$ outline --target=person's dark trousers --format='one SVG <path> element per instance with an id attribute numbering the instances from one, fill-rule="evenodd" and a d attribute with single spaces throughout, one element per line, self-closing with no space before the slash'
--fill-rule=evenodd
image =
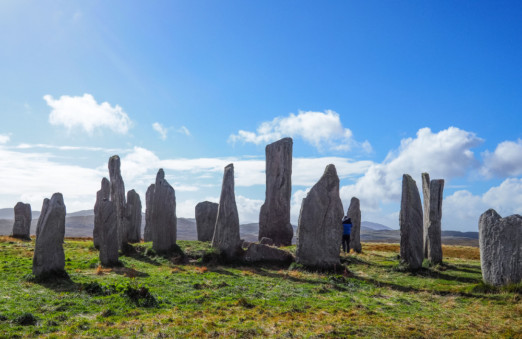
<path id="1" fill-rule="evenodd" d="M 342 246 L 343 250 L 345 253 L 349 253 L 350 251 L 350 237 L 349 233 L 348 235 L 343 234 L 342 239 Z"/>

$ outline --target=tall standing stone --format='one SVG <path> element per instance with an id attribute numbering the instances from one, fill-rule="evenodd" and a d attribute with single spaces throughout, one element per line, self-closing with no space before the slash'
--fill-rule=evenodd
<path id="1" fill-rule="evenodd" d="M 402 192 L 400 216 L 399 220 L 401 240 L 400 241 L 400 255 L 402 260 L 412 269 L 417 269 L 422 266 L 423 256 L 423 215 L 421 202 L 419 192 L 415 181 L 408 175 L 404 173 L 402 184 Z"/>
<path id="2" fill-rule="evenodd" d="M 261 206 L 259 224 L 259 240 L 264 237 L 272 239 L 277 246 L 286 246 L 291 245 L 293 234 L 293 229 L 290 222 L 291 179 L 292 169 L 292 152 L 293 142 L 291 138 L 285 138 L 266 146 L 266 194 L 264 204 Z"/>
<path id="3" fill-rule="evenodd" d="M 360 202 L 358 198 L 352 197 L 349 208 L 348 207 L 347 216 L 351 219 L 352 223 L 352 227 L 350 237 L 350 248 L 357 252 L 357 253 L 361 253 L 362 249 L 360 238 L 361 216 L 360 206 Z"/>
<path id="4" fill-rule="evenodd" d="M 430 203 L 430 177 L 428 173 L 422 173 L 422 181 L 423 203 L 423 250 L 424 258 L 428 258 L 428 229 L 429 225 Z"/>
<path id="5" fill-rule="evenodd" d="M 101 231 L 102 219 L 100 213 L 101 212 L 100 208 L 100 204 L 105 200 L 110 200 L 110 183 L 107 178 L 103 178 L 101 182 L 101 189 L 97 193 L 96 200 L 94 208 L 94 220 L 93 239 L 93 243 L 95 248 L 99 249 L 101 240 Z M 116 237 L 117 240 L 117 234 Z"/>
<path id="6" fill-rule="evenodd" d="M 443 198 L 444 180 L 442 179 L 438 179 L 436 180 L 431 180 L 429 192 L 429 221 L 427 229 L 427 257 L 433 264 L 441 264 L 443 258 L 441 236 L 441 229 L 442 207 Z"/>
<path id="7" fill-rule="evenodd" d="M 197 236 L 199 241 L 212 241 L 215 226 L 217 217 L 218 209 L 219 204 L 207 201 L 205 201 L 197 204 L 195 208 L 195 215 L 197 232 Z"/>
<path id="8" fill-rule="evenodd" d="M 98 204 L 98 211 L 100 226 L 99 224 L 100 244 L 100 250 L 99 257 L 102 266 L 107 267 L 111 267 L 119 265 L 118 256 L 118 239 L 117 234 L 116 211 L 114 202 L 105 199 Z"/>
<path id="9" fill-rule="evenodd" d="M 53 274 L 60 275 L 65 275 L 65 257 L 63 247 L 65 228 L 65 224 L 66 208 L 64 204 L 62 193 L 55 193 L 50 200 L 46 198 L 44 200 L 40 216 L 37 224 L 36 239 L 33 261 L 33 274 L 38 277 L 42 277 Z"/>
<path id="10" fill-rule="evenodd" d="M 490 209 L 482 214 L 479 220 L 479 239 L 481 266 L 483 278 L 484 282 L 497 286 L 518 283 L 522 281 L 522 216 L 517 214 L 502 218 L 494 209 Z"/>
<path id="11" fill-rule="evenodd" d="M 141 239 L 142 208 L 142 206 L 139 194 L 133 189 L 127 192 L 127 203 L 125 208 L 127 221 L 126 221 L 128 228 L 128 242 L 133 243 L 139 243 Z"/>
<path id="12" fill-rule="evenodd" d="M 155 184 L 151 184 L 148 188 L 146 192 L 146 212 L 145 219 L 144 238 L 144 242 L 148 242 L 152 241 L 152 231 L 151 227 L 152 221 L 152 208 L 154 197 Z"/>
<path id="13" fill-rule="evenodd" d="M 14 208 L 14 222 L 12 232 L 12 237 L 28 240 L 30 240 L 30 229 L 32 218 L 32 213 L 30 204 L 26 204 L 22 202 L 18 202 Z"/>
<path id="14" fill-rule="evenodd" d="M 163 169 L 160 169 L 157 174 L 154 190 L 151 217 L 151 236 L 154 250 L 159 253 L 165 253 L 172 250 L 176 243 L 177 228 L 176 205 L 175 192 L 171 185 L 166 181 Z"/>
<path id="15" fill-rule="evenodd" d="M 230 259 L 238 256 L 241 251 L 241 245 L 239 227 L 239 218 L 235 199 L 234 184 L 234 169 L 233 164 L 230 164 L 225 167 L 219 204 L 217 217 L 212 242 L 212 247 L 217 248 L 228 258 Z"/>
<path id="16" fill-rule="evenodd" d="M 125 198 L 125 188 L 120 169 L 120 159 L 118 155 L 114 155 L 109 160 L 108 166 L 110 177 L 110 189 L 111 201 L 113 201 L 115 205 L 118 236 L 118 246 L 120 250 L 125 251 L 128 243 L 128 233 L 126 221 L 125 207 L 126 203 Z"/>
<path id="17" fill-rule="evenodd" d="M 340 249 L 342 237 L 342 226 L 343 208 L 339 193 L 339 179 L 334 165 L 330 164 L 326 168 L 324 173 L 320 179 L 311 189 L 302 202 L 299 218 L 298 218 L 296 261 L 305 266 L 323 269 L 328 269 L 340 264 Z"/>

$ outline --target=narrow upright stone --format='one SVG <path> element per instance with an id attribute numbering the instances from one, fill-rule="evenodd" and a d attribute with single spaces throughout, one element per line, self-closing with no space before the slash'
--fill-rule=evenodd
<path id="1" fill-rule="evenodd" d="M 225 167 L 219 204 L 217 217 L 212 242 L 212 247 L 220 250 L 227 258 L 232 259 L 238 256 L 241 252 L 241 245 L 239 227 L 239 218 L 235 199 L 234 184 L 234 169 L 233 164 L 230 164 Z"/>
<path id="2" fill-rule="evenodd" d="M 152 208 L 154 197 L 155 184 L 151 184 L 148 188 L 146 192 L 146 212 L 145 219 L 144 238 L 144 242 L 148 242 L 152 241 L 152 230 L 151 226 L 152 222 Z"/>
<path id="3" fill-rule="evenodd" d="M 14 222 L 12 232 L 12 237 L 18 238 L 26 240 L 30 240 L 30 229 L 32 218 L 32 213 L 30 204 L 26 204 L 18 201 L 14 208 Z"/>
<path id="4" fill-rule="evenodd" d="M 218 210 L 218 205 L 219 204 L 207 201 L 205 201 L 197 204 L 195 208 L 195 215 L 197 232 L 197 236 L 199 241 L 211 241 L 214 233 L 214 229 L 216 222 Z"/>
<path id="5" fill-rule="evenodd" d="M 352 227 L 350 237 L 350 248 L 357 252 L 357 253 L 361 253 L 362 249 L 360 238 L 361 216 L 360 206 L 360 202 L 358 198 L 352 197 L 349 208 L 348 207 L 347 216 L 351 219 L 352 223 Z"/>
<path id="6" fill-rule="evenodd" d="M 50 275 L 65 275 L 65 257 L 63 247 L 65 228 L 65 224 L 66 208 L 64 204 L 62 193 L 55 193 L 50 200 L 46 198 L 44 200 L 37 226 L 35 247 L 33 259 L 33 274 L 38 277 L 44 277 Z"/>
<path id="7" fill-rule="evenodd" d="M 118 242 L 117 233 L 116 214 L 114 202 L 105 199 L 98 205 L 99 217 L 100 251 L 99 256 L 102 267 L 111 267 L 119 265 L 118 256 Z"/>
<path id="8" fill-rule="evenodd" d="M 326 168 L 324 173 L 320 179 L 311 189 L 303 200 L 298 221 L 297 240 L 296 261 L 305 266 L 323 269 L 330 269 L 340 264 L 340 249 L 342 237 L 342 226 L 343 208 L 339 193 L 339 179 L 334 165 L 330 164 Z"/>
<path id="9" fill-rule="evenodd" d="M 291 245 L 293 234 L 293 229 L 290 222 L 291 179 L 292 169 L 292 152 L 293 142 L 291 138 L 285 138 L 266 146 L 266 190 L 265 201 L 260 210 L 259 229 L 258 240 L 264 237 L 271 238 L 276 246 L 287 246 Z"/>
<path id="10" fill-rule="evenodd" d="M 399 220 L 401 240 L 400 241 L 400 255 L 402 260 L 412 269 L 417 269 L 422 266 L 423 256 L 423 215 L 421 202 L 419 192 L 415 181 L 408 175 L 404 173 L 402 184 L 402 192 L 400 216 Z"/>
<path id="11" fill-rule="evenodd" d="M 443 198 L 444 180 L 442 179 L 438 179 L 436 180 L 431 180 L 429 192 L 430 197 L 429 200 L 429 221 L 427 231 L 427 257 L 433 264 L 441 264 L 443 258 L 441 238 L 441 229 L 442 207 Z"/>
<path id="12" fill-rule="evenodd" d="M 141 200 L 139 194 L 133 189 L 127 192 L 126 214 L 128 229 L 128 242 L 133 243 L 139 243 L 141 239 L 142 208 Z"/>
<path id="13" fill-rule="evenodd" d="M 172 250 L 176 243 L 177 228 L 176 205 L 175 192 L 171 185 L 166 181 L 163 169 L 160 169 L 157 174 L 154 190 L 151 217 L 151 236 L 154 250 L 159 253 L 165 253 Z"/>
<path id="14" fill-rule="evenodd" d="M 101 229 L 102 219 L 100 213 L 101 212 L 100 208 L 100 204 L 105 200 L 110 200 L 110 183 L 107 178 L 103 178 L 101 182 L 101 189 L 98 191 L 94 208 L 94 220 L 93 239 L 93 243 L 95 248 L 99 249 L 101 240 Z"/>
<path id="15" fill-rule="evenodd" d="M 428 229 L 429 225 L 430 203 L 430 177 L 428 173 L 422 173 L 422 181 L 423 203 L 423 252 L 424 258 L 428 258 Z"/>
<path id="16" fill-rule="evenodd" d="M 519 283 L 522 281 L 522 216 L 516 214 L 503 218 L 494 209 L 490 209 L 482 214 L 479 220 L 479 239 L 481 266 L 484 283 L 498 286 Z"/>
<path id="17" fill-rule="evenodd" d="M 125 215 L 125 207 L 126 203 L 125 198 L 125 188 L 120 169 L 120 159 L 118 155 L 114 155 L 109 160 L 108 166 L 110 177 L 110 189 L 111 201 L 113 201 L 115 205 L 116 215 L 116 219 L 118 234 L 118 246 L 120 250 L 125 251 L 128 243 L 128 233 Z"/>

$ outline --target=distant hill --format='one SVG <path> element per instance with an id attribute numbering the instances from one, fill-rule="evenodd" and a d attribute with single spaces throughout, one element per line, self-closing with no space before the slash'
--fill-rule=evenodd
<path id="1" fill-rule="evenodd" d="M 380 230 L 391 230 L 393 229 L 389 227 L 382 224 L 366 221 L 362 221 L 361 224 L 361 228 L 365 228 L 369 230 L 379 231 Z"/>

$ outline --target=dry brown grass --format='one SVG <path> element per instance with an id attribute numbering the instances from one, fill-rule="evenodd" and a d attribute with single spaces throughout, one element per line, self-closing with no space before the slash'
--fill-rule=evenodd
<path id="1" fill-rule="evenodd" d="M 444 257 L 456 258 L 478 260 L 480 259 L 480 251 L 478 247 L 464 246 L 442 245 L 443 253 Z M 400 244 L 376 243 L 363 243 L 363 251 L 372 251 L 387 252 L 400 253 Z"/>

